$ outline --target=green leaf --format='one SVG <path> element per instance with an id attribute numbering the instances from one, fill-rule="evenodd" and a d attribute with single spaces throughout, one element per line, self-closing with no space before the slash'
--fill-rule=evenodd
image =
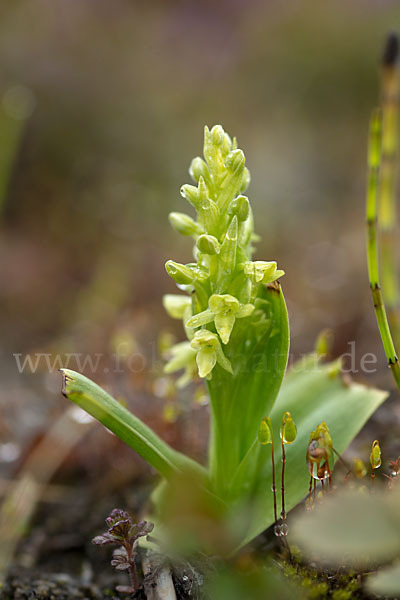
<path id="1" fill-rule="evenodd" d="M 258 471 L 258 459 L 260 454 L 263 449 L 261 443 L 256 438 L 237 468 L 231 482 L 229 497 L 229 501 L 233 502 L 242 496 L 246 497 L 247 495 L 251 493 L 254 488 L 254 481 L 256 477 L 256 471 Z"/>
<path id="2" fill-rule="evenodd" d="M 62 392 L 67 398 L 75 403 L 104 425 L 135 451 L 168 480 L 180 473 L 188 473 L 196 475 L 201 483 L 207 480 L 207 472 L 200 464 L 173 449 L 163 441 L 148 427 L 113 398 L 99 386 L 83 375 L 68 369 L 60 369 L 63 376 L 63 385 Z"/>
<path id="3" fill-rule="evenodd" d="M 289 330 L 287 312 L 283 295 L 279 283 L 260 287 L 258 306 L 251 317 L 236 321 L 229 344 L 223 348 L 231 363 L 234 371 L 233 376 L 218 367 L 213 370 L 212 378 L 208 383 L 213 415 L 210 448 L 210 470 L 214 490 L 224 498 L 229 497 L 232 480 L 238 466 L 250 449 L 257 434 L 261 419 L 269 414 L 278 394 L 286 367 L 289 347 Z M 256 459 L 257 453 L 250 453 Z"/>
<path id="4" fill-rule="evenodd" d="M 281 391 L 271 413 L 274 435 L 274 439 L 279 441 L 279 431 L 283 413 L 289 410 L 297 426 L 297 437 L 294 443 L 286 447 L 285 494 L 286 509 L 290 510 L 307 495 L 310 476 L 306 466 L 306 452 L 310 434 L 320 422 L 325 421 L 330 429 L 335 449 L 340 453 L 344 451 L 372 414 L 387 397 L 388 393 L 356 383 L 344 382 L 340 374 L 332 375 L 332 365 L 319 365 L 315 357 L 302 366 L 297 365 L 289 372 L 282 386 Z M 252 513 L 245 538 L 244 543 L 249 541 L 273 523 L 273 499 L 271 491 L 272 481 L 270 453 L 265 452 L 265 465 L 256 490 Z M 276 476 L 278 484 L 281 476 L 281 452 L 279 442 L 275 450 L 277 471 Z"/>

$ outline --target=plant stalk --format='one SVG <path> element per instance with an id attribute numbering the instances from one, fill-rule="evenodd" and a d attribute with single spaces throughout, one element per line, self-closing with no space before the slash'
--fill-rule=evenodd
<path id="1" fill-rule="evenodd" d="M 399 290 L 396 263 L 396 187 L 397 179 L 398 141 L 399 109 L 400 75 L 398 64 L 398 37 L 392 33 L 387 40 L 383 57 L 381 87 L 382 124 L 381 155 L 379 179 L 379 204 L 378 208 L 381 239 L 381 264 L 382 272 L 381 277 L 389 323 L 396 346 L 400 345 L 400 326 L 398 313 L 399 303 Z"/>
<path id="2" fill-rule="evenodd" d="M 129 544 L 124 546 L 126 550 L 128 555 L 129 571 L 130 580 L 132 588 L 135 593 L 139 586 L 136 564 L 135 557 L 136 559 L 136 553 L 132 549 L 131 545 Z"/>
<path id="3" fill-rule="evenodd" d="M 275 524 L 277 521 L 277 506 L 276 487 L 275 468 L 274 447 L 273 438 L 272 440 L 271 449 L 272 471 L 272 490 L 273 494 L 274 510 L 274 518 Z"/>
<path id="4" fill-rule="evenodd" d="M 379 186 L 379 178 L 381 159 L 382 114 L 380 109 L 374 109 L 370 123 L 368 161 L 368 176 L 366 206 L 368 271 L 371 291 L 378 325 L 387 361 L 399 390 L 400 390 L 400 367 L 389 325 L 380 283 L 378 238 L 378 215 L 377 211 Z"/>
<path id="5" fill-rule="evenodd" d="M 284 522 L 286 518 L 285 503 L 285 489 L 284 485 L 285 471 L 286 460 L 285 449 L 285 445 L 283 439 L 282 442 L 282 472 L 281 489 L 282 509 L 281 513 L 281 517 Z"/>

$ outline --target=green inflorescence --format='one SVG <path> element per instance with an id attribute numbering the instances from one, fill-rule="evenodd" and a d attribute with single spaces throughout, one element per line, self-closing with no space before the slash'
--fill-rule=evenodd
<path id="1" fill-rule="evenodd" d="M 170 359 L 165 368 L 167 374 L 184 369 L 184 375 L 177 381 L 180 386 L 188 384 L 197 370 L 199 377 L 210 379 L 216 363 L 231 374 L 234 367 L 226 356 L 224 348 L 229 344 L 237 319 L 246 319 L 251 327 L 261 328 L 267 326 L 256 309 L 259 285 L 271 283 L 283 275 L 284 271 L 277 269 L 276 261 L 252 261 L 252 243 L 255 239 L 252 212 L 248 198 L 244 194 L 250 180 L 250 174 L 246 167 L 244 153 L 219 124 L 210 130 L 205 126 L 203 158 L 195 157 L 188 171 L 197 185 L 183 185 L 180 192 L 197 213 L 196 220 L 186 214 L 174 212 L 169 215 L 170 224 L 180 233 L 194 239 L 194 262 L 182 264 L 169 260 L 166 264 L 166 271 L 189 296 L 170 294 L 164 297 L 164 306 L 170 316 L 183 320 L 188 342 L 181 343 L 171 348 Z"/>

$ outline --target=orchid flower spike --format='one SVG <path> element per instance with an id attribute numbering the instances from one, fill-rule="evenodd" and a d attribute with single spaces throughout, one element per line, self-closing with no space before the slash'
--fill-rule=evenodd
<path id="1" fill-rule="evenodd" d="M 195 211 L 196 216 L 174 211 L 169 217 L 172 227 L 181 234 L 193 238 L 194 242 L 193 254 L 195 261 L 184 264 L 169 260 L 166 264 L 167 273 L 188 296 L 169 294 L 164 299 L 164 306 L 172 318 L 182 319 L 191 352 L 195 352 L 199 376 L 209 378 L 217 363 L 226 371 L 233 372 L 234 366 L 229 359 L 235 360 L 232 351 L 232 333 L 236 331 L 234 344 L 241 348 L 248 337 L 258 339 L 268 331 L 265 320 L 260 318 L 256 308 L 262 297 L 262 287 L 273 282 L 284 274 L 284 270 L 278 270 L 276 261 L 252 261 L 253 243 L 257 238 L 253 229 L 253 217 L 249 199 L 244 193 L 250 181 L 250 175 L 246 165 L 244 153 L 219 124 L 210 129 L 206 127 L 204 133 L 203 157 L 193 158 L 189 171 L 194 183 L 182 185 L 181 195 Z M 184 382 L 189 381 L 190 352 L 179 344 L 167 366 L 167 371 L 175 370 L 179 363 L 185 370 Z M 234 327 L 237 319 L 246 320 L 246 326 Z M 221 344 L 226 348 L 226 354 L 222 349 Z"/>

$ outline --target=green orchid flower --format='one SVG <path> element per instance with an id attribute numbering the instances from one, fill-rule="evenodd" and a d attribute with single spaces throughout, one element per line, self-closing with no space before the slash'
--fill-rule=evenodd
<path id="1" fill-rule="evenodd" d="M 199 234 L 200 235 L 203 231 L 202 227 L 193 219 L 189 216 L 184 213 L 176 212 L 171 212 L 169 215 L 169 220 L 173 228 L 179 233 L 185 236 L 192 236 L 196 238 Z"/>
<path id="2" fill-rule="evenodd" d="M 243 264 L 243 269 L 244 273 L 251 281 L 254 284 L 262 283 L 267 284 L 273 282 L 285 274 L 286 273 L 282 270 L 277 269 L 277 263 L 274 261 L 249 261 Z"/>
<path id="3" fill-rule="evenodd" d="M 191 299 L 189 296 L 185 296 L 176 294 L 167 294 L 163 296 L 163 306 L 169 316 L 175 319 L 179 319 L 188 318 L 188 312 L 191 313 Z"/>
<path id="4" fill-rule="evenodd" d="M 201 378 L 210 378 L 211 372 L 216 364 L 217 363 L 225 370 L 232 374 L 233 372 L 231 364 L 224 354 L 218 337 L 216 334 L 204 329 L 197 331 L 196 332 L 190 344 L 191 348 L 196 352 L 196 360 L 198 368 L 198 373 Z"/>
<path id="5" fill-rule="evenodd" d="M 164 367 L 164 373 L 171 374 L 183 369 L 184 373 L 177 379 L 177 387 L 181 388 L 185 386 L 193 380 L 197 373 L 196 356 L 196 351 L 191 346 L 190 342 L 182 342 L 175 345 L 170 348 L 167 354 L 171 357 Z"/>
<path id="6" fill-rule="evenodd" d="M 209 298 L 209 308 L 193 316 L 186 323 L 186 327 L 195 328 L 214 322 L 217 331 L 223 343 L 228 344 L 230 337 L 236 318 L 243 318 L 249 316 L 254 310 L 254 305 L 250 304 L 241 304 L 238 299 L 231 295 L 227 294 L 220 295 L 216 293 Z"/>

